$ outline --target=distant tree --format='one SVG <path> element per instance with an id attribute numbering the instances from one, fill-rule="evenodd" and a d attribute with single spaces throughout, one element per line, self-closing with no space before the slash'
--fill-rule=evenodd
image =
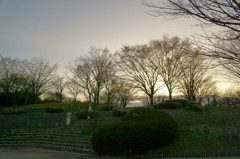
<path id="1" fill-rule="evenodd" d="M 139 45 L 135 46 L 124 46 L 119 54 L 120 59 L 119 64 L 119 66 L 124 76 L 130 81 L 135 84 L 134 88 L 135 87 L 139 89 L 143 92 L 149 97 L 151 107 L 153 104 L 153 100 L 154 94 L 161 88 L 158 84 L 160 77 L 159 73 L 158 72 L 158 68 L 153 63 L 153 61 L 157 59 L 156 58 L 155 53 L 149 49 L 149 46 L 145 45 Z"/>
<path id="2" fill-rule="evenodd" d="M 81 89 L 79 85 L 74 81 L 76 80 L 70 79 L 66 84 L 66 89 L 68 94 L 70 94 L 73 98 L 73 102 L 76 103 L 77 103 L 77 98 L 81 91 Z"/>
<path id="3" fill-rule="evenodd" d="M 33 58 L 32 60 L 28 61 L 26 61 L 25 66 L 28 76 L 29 79 L 28 84 L 30 89 L 30 93 L 31 97 L 35 100 L 35 103 L 38 103 L 38 98 L 43 94 L 46 92 L 50 85 L 51 80 L 55 77 L 55 73 L 57 69 L 57 65 L 50 65 L 45 59 L 39 58 Z"/>
<path id="4" fill-rule="evenodd" d="M 185 58 L 185 52 L 193 45 L 186 39 L 182 40 L 178 37 L 175 37 L 163 36 L 161 40 L 155 40 L 150 42 L 150 46 L 152 50 L 156 55 L 156 59 L 154 59 L 153 63 L 155 63 L 158 69 L 158 72 L 167 88 L 169 93 L 169 99 L 172 100 L 172 93 L 176 90 L 178 83 L 179 76 L 181 75 L 182 69 L 182 65 L 181 65 Z"/>
<path id="5" fill-rule="evenodd" d="M 203 93 L 204 90 L 205 92 L 208 86 L 209 90 L 214 84 L 214 82 L 212 82 L 212 76 L 208 75 L 210 64 L 209 60 L 208 60 L 199 54 L 200 50 L 192 48 L 192 52 L 188 52 L 187 55 L 182 63 L 182 69 L 181 74 L 179 78 L 179 91 L 183 93 L 189 101 L 190 100 L 195 101 L 198 96 L 199 95 Z"/>
<path id="6" fill-rule="evenodd" d="M 51 85 L 53 92 L 56 96 L 57 101 L 62 102 L 63 98 L 63 92 L 66 86 L 66 82 L 64 81 L 64 77 L 56 76 L 51 83 Z"/>
<path id="7" fill-rule="evenodd" d="M 122 108 L 126 108 L 127 105 L 132 98 L 137 92 L 136 88 L 133 83 L 130 82 L 125 79 L 121 79 L 120 82 L 120 88 L 118 93 L 119 107 Z"/>
<path id="8" fill-rule="evenodd" d="M 94 107 L 98 106 L 100 101 L 100 95 L 103 90 L 105 85 L 109 79 L 110 76 L 115 73 L 115 68 L 114 64 L 115 56 L 110 53 L 108 49 L 99 49 L 95 47 L 91 47 L 89 53 L 89 55 L 84 57 L 80 57 L 71 64 L 68 66 L 68 70 L 73 74 L 74 78 L 74 82 L 78 84 L 82 90 L 87 96 L 88 99 L 90 103 L 92 103 Z"/>
<path id="9" fill-rule="evenodd" d="M 26 73 L 23 66 L 23 61 L 19 60 L 20 59 L 15 59 L 8 57 L 4 57 L 0 56 L 0 91 L 1 97 L 3 101 L 5 106 L 10 105 L 16 106 L 20 99 L 21 98 L 25 98 L 25 94 L 27 89 L 27 85 L 28 79 L 26 75 Z"/>

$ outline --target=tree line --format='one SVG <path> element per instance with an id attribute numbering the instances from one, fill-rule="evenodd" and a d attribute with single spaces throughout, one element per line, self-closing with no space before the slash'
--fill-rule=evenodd
<path id="1" fill-rule="evenodd" d="M 52 100 L 62 102 L 67 94 L 72 96 L 73 102 L 77 102 L 78 96 L 83 95 L 88 102 L 93 106 L 97 106 L 101 104 L 110 105 L 114 105 L 118 104 L 121 107 L 125 107 L 131 97 L 138 92 L 143 92 L 149 99 L 149 105 L 154 105 L 154 95 L 164 87 L 167 88 L 170 100 L 172 100 L 172 94 L 177 92 L 182 94 L 189 100 L 195 101 L 207 95 L 211 95 L 216 89 L 215 83 L 210 72 L 211 61 L 201 54 L 203 50 L 201 48 L 194 46 L 192 42 L 187 39 L 182 39 L 178 37 L 172 37 L 165 35 L 159 40 L 153 40 L 146 44 L 130 46 L 123 46 L 120 50 L 115 53 L 111 53 L 107 48 L 103 48 L 91 47 L 87 55 L 78 57 L 66 67 L 67 71 L 65 77 L 57 75 L 57 65 L 51 65 L 47 60 L 40 58 L 35 58 L 28 60 L 22 60 L 17 58 L 5 57 L 0 56 L 0 101 L 3 106 L 36 103 L 40 102 L 40 97 L 44 95 L 48 101 Z"/>

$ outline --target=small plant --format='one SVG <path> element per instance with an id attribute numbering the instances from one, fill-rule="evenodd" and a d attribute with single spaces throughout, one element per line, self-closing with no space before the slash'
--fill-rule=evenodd
<path id="1" fill-rule="evenodd" d="M 182 108 L 187 106 L 188 102 L 188 100 L 184 99 L 173 99 L 172 102 L 175 102 L 180 104 Z"/>
<path id="2" fill-rule="evenodd" d="M 96 113 L 94 111 L 80 110 L 76 112 L 75 115 L 78 119 L 88 119 L 89 116 L 91 119 L 95 117 L 96 115 Z"/>
<path id="3" fill-rule="evenodd" d="M 182 105 L 182 104 L 176 101 L 164 101 L 160 103 L 154 105 L 153 107 L 157 109 L 176 109 L 184 107 Z"/>
<path id="4" fill-rule="evenodd" d="M 128 112 L 124 109 L 120 109 L 114 108 L 112 111 L 112 116 L 119 117 L 123 116 Z"/>
<path id="5" fill-rule="evenodd" d="M 192 101 L 190 101 L 187 103 L 187 107 L 186 105 L 185 110 L 191 111 L 202 112 L 203 110 L 203 108 L 200 103 Z"/>
<path id="6" fill-rule="evenodd" d="M 64 112 L 64 109 L 62 108 L 54 108 L 46 107 L 45 110 L 47 113 L 60 113 Z"/>
<path id="7" fill-rule="evenodd" d="M 26 112 L 25 109 L 21 108 L 17 108 L 11 107 L 10 108 L 6 108 L 2 109 L 1 113 L 4 114 L 21 114 Z"/>
<path id="8" fill-rule="evenodd" d="M 123 117 L 124 122 L 125 121 L 127 120 L 130 121 L 134 121 L 132 120 L 137 121 L 153 119 L 158 119 L 167 118 L 172 119 L 172 118 L 168 113 L 161 111 L 155 110 L 157 109 L 147 108 L 136 108 L 134 109 L 133 109 Z"/>
<path id="9" fill-rule="evenodd" d="M 110 105 L 104 105 L 102 106 L 98 106 L 97 109 L 100 110 L 105 111 L 109 111 L 113 109 L 114 107 Z"/>

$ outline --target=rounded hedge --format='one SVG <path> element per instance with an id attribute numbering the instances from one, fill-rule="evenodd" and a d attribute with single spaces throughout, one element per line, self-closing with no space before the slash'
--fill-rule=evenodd
<path id="1" fill-rule="evenodd" d="M 191 101 L 190 100 L 185 108 L 185 110 L 192 111 L 202 112 L 203 110 L 203 108 L 201 104 L 197 102 Z"/>
<path id="2" fill-rule="evenodd" d="M 114 108 L 112 111 L 112 116 L 119 117 L 123 116 L 128 113 L 127 112 L 125 109 L 120 109 Z"/>
<path id="3" fill-rule="evenodd" d="M 153 107 L 157 109 L 175 109 L 182 108 L 182 104 L 178 102 L 172 101 L 164 101 L 160 103 L 154 105 Z"/>
<path id="4" fill-rule="evenodd" d="M 162 147 L 171 143 L 178 138 L 177 129 L 177 125 L 175 121 L 165 112 L 160 112 L 153 109 L 141 108 L 137 108 L 132 110 L 124 116 L 124 120 L 120 122 L 110 124 L 97 129 L 93 134 L 92 139 L 92 145 L 95 152 L 100 155 L 111 155 L 116 156 L 120 155 L 125 156 L 140 154 L 147 152 L 149 150 Z M 139 118 L 142 117 L 142 119 Z"/>
<path id="5" fill-rule="evenodd" d="M 22 108 L 18 108 L 8 107 L 10 108 L 6 108 L 2 109 L 1 113 L 4 114 L 21 114 L 26 112 L 26 110 Z"/>
<path id="6" fill-rule="evenodd" d="M 82 110 L 80 110 L 76 112 L 75 113 L 76 118 L 81 119 L 88 119 L 88 117 L 93 118 L 96 116 L 96 112 L 92 111 Z"/>
<path id="7" fill-rule="evenodd" d="M 62 108 L 54 108 L 46 107 L 45 110 L 47 113 L 60 113 L 64 112 L 64 109 Z"/>
<path id="8" fill-rule="evenodd" d="M 133 109 L 123 117 L 123 120 L 136 121 L 146 120 L 153 119 L 159 119 L 157 120 L 162 119 L 160 120 L 165 119 L 173 120 L 171 116 L 166 112 L 162 111 L 159 111 L 155 109 L 149 108 L 135 108 Z"/>
<path id="9" fill-rule="evenodd" d="M 102 106 L 98 106 L 97 109 L 100 110 L 105 111 L 109 111 L 113 109 L 114 107 L 110 105 L 104 105 Z"/>

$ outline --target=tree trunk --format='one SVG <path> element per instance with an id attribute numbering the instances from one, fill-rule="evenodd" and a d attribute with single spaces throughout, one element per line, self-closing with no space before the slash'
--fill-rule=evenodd
<path id="1" fill-rule="evenodd" d="M 153 94 L 151 94 L 150 96 L 149 94 L 150 106 L 153 106 L 154 103 L 153 98 Z"/>

